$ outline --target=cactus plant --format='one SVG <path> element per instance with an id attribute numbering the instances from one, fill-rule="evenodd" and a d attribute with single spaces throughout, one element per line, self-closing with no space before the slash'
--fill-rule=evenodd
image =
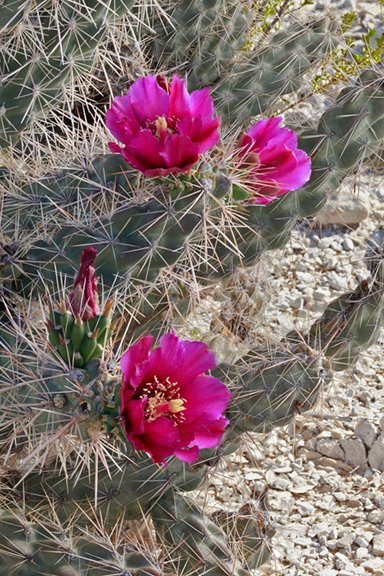
<path id="1" fill-rule="evenodd" d="M 265 539 L 270 533 L 250 510 L 207 514 L 192 495 L 248 432 L 263 434 L 290 422 L 298 412 L 312 408 L 333 370 L 343 370 L 352 365 L 358 352 L 374 343 L 384 314 L 381 234 L 367 252 L 370 275 L 353 293 L 340 296 L 308 330 L 286 334 L 279 342 L 251 342 L 235 361 L 217 362 L 205 343 L 176 336 L 176 318 L 186 318 L 221 281 L 231 288 L 238 267 L 254 265 L 268 250 L 284 247 L 298 219 L 313 217 L 342 181 L 379 149 L 384 134 L 382 76 L 378 68 L 366 71 L 343 88 L 318 120 L 298 128 L 278 126 L 281 97 L 297 90 L 313 65 L 342 40 L 334 21 L 286 21 L 280 29 L 267 31 L 246 48 L 253 19 L 252 9 L 230 0 L 162 0 L 149 7 L 145 3 L 84 1 L 79 6 L 47 0 L 39 4 L 15 1 L 0 14 L 0 42 L 5 49 L 0 92 L 1 144 L 7 147 L 0 176 L 2 230 L 0 259 L 1 303 L 0 316 L 0 461 L 1 465 L 0 568 L 5 573 L 64 576 L 86 574 L 249 576 L 267 557 Z M 103 62 L 110 33 L 121 15 L 129 25 L 118 49 L 135 38 L 132 52 L 145 65 L 126 96 L 114 98 L 106 122 L 119 143 L 109 143 L 110 155 L 96 141 L 100 136 L 99 120 L 76 129 L 85 140 L 84 155 L 63 161 L 62 121 L 72 107 L 64 93 L 78 97 L 98 119 L 89 84 L 96 62 Z M 28 154 L 22 139 L 50 151 L 37 173 L 11 166 Z M 127 530 L 143 521 L 149 523 L 163 555 L 128 540 Z M 222 118 L 222 139 L 215 149 L 218 122 L 210 93 Z M 239 138 L 238 133 L 251 124 L 250 117 L 271 112 L 271 120 L 260 119 Z M 190 89 L 205 89 L 189 94 L 180 74 L 186 72 Z M 33 122 L 40 118 L 43 122 L 35 133 Z M 46 119 L 47 134 L 39 132 Z M 116 96 L 116 83 L 107 88 Z"/>

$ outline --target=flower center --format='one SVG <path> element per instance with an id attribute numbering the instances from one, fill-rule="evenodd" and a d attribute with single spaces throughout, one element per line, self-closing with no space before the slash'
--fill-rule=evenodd
<path id="1" fill-rule="evenodd" d="M 150 422 L 154 421 L 161 416 L 165 416 L 173 421 L 174 425 L 177 425 L 185 419 L 183 412 L 186 409 L 184 405 L 187 401 L 180 397 L 180 389 L 177 382 L 171 382 L 168 376 L 163 383 L 159 381 L 155 374 L 153 382 L 145 384 L 141 391 L 140 398 L 147 398 L 147 402 L 144 411 L 145 418 Z"/>
<path id="2" fill-rule="evenodd" d="M 158 116 L 155 120 L 148 123 L 148 127 L 157 138 L 163 140 L 168 134 L 177 133 L 176 124 L 178 119 L 175 117 Z"/>

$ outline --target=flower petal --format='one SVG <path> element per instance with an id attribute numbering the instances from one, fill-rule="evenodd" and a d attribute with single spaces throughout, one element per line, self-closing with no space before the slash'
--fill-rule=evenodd
<path id="1" fill-rule="evenodd" d="M 214 354 L 210 352 L 206 344 L 198 341 L 193 341 L 181 340 L 174 334 L 166 334 L 161 337 L 160 342 L 160 346 L 152 351 L 151 358 L 159 376 L 163 379 L 168 375 L 173 381 L 178 383 L 181 388 L 189 383 L 204 372 L 216 366 L 216 359 Z"/>
<path id="2" fill-rule="evenodd" d="M 181 78 L 175 75 L 174 75 L 172 79 L 172 83 L 169 98 L 169 117 L 183 118 L 185 116 L 190 116 L 190 96 L 186 88 L 185 81 Z"/>
<path id="3" fill-rule="evenodd" d="M 107 127 L 115 138 L 124 143 L 128 142 L 130 138 L 134 134 L 141 128 L 132 109 L 131 103 L 129 94 L 124 96 L 117 96 L 114 100 L 110 108 L 106 113 L 106 125 Z"/>
<path id="4" fill-rule="evenodd" d="M 186 410 L 184 411 L 185 423 L 189 424 L 195 421 L 204 413 L 207 422 L 216 419 L 221 416 L 226 409 L 232 394 L 225 385 L 219 380 L 212 376 L 206 375 L 200 375 L 181 389 L 181 397 L 186 400 Z"/>
<path id="5" fill-rule="evenodd" d="M 149 122 L 153 121 L 160 116 L 167 116 L 169 108 L 169 96 L 166 91 L 159 84 L 155 76 L 145 76 L 135 81 L 130 87 L 128 94 L 133 112 L 137 120 L 141 127 L 145 128 Z"/>
<path id="6" fill-rule="evenodd" d="M 175 449 L 174 453 L 176 457 L 185 462 L 191 463 L 195 462 L 198 458 L 199 454 L 199 448 L 196 446 L 192 447 L 189 447 L 177 449 Z"/>
<path id="7" fill-rule="evenodd" d="M 164 160 L 167 167 L 174 168 L 179 172 L 186 172 L 198 161 L 199 153 L 199 145 L 192 142 L 188 137 L 177 134 L 169 134 L 163 142 L 163 149 L 158 153 Z"/>
<path id="8" fill-rule="evenodd" d="M 211 90 L 208 88 L 204 88 L 204 89 L 193 91 L 190 96 L 190 111 L 192 115 L 199 115 L 205 119 L 209 121 L 213 119 L 214 113 L 214 104 L 213 99 L 211 95 Z"/>
<path id="9" fill-rule="evenodd" d="M 122 355 L 120 363 L 121 363 L 122 377 L 123 385 L 127 383 L 132 387 L 132 383 L 131 381 L 140 365 L 148 358 L 149 353 L 153 340 L 153 335 L 148 335 L 143 337 L 136 343 L 129 347 L 127 351 Z M 137 382 L 133 383 L 137 385 Z"/>
<path id="10" fill-rule="evenodd" d="M 308 181 L 311 173 L 311 161 L 305 152 L 300 150 L 292 151 L 287 148 L 277 145 L 272 147 L 268 146 L 260 153 L 260 162 L 261 166 L 258 170 L 258 176 L 262 179 L 273 181 L 277 183 L 280 189 L 290 190 L 294 190 L 299 188 Z"/>
<path id="11" fill-rule="evenodd" d="M 141 436 L 134 436 L 132 441 L 135 447 L 140 443 L 142 447 L 152 458 L 156 462 L 164 462 L 164 459 L 174 454 L 178 444 L 179 434 L 177 429 L 170 420 L 165 417 L 161 417 L 152 422 L 145 421 L 145 434 Z"/>
<path id="12" fill-rule="evenodd" d="M 220 442 L 222 437 L 229 422 L 225 417 L 221 416 L 221 417 L 211 422 L 204 426 L 199 427 L 195 432 L 194 439 L 191 443 L 193 446 L 197 446 L 199 449 L 210 448 L 216 447 Z"/>
<path id="13" fill-rule="evenodd" d="M 147 398 L 134 400 L 129 399 L 125 400 L 123 397 L 122 402 L 121 421 L 127 437 L 131 441 L 135 435 L 139 435 L 145 433 L 145 426 L 144 409 L 147 402 Z"/>
<path id="14" fill-rule="evenodd" d="M 277 197 L 290 191 L 296 190 L 302 186 L 309 180 L 311 173 L 311 161 L 309 156 L 303 151 L 297 148 L 298 141 L 295 133 L 287 128 L 280 126 L 283 117 L 273 117 L 260 120 L 249 129 L 247 133 L 242 135 L 239 140 L 238 163 L 240 169 L 248 171 L 246 178 L 248 187 L 253 194 L 248 201 L 260 204 L 267 204 Z"/>
<path id="15" fill-rule="evenodd" d="M 219 118 L 214 118 L 213 100 L 208 89 L 188 93 L 184 80 L 175 75 L 170 86 L 163 77 L 147 76 L 136 80 L 131 86 L 127 95 L 115 98 L 106 114 L 106 124 L 111 132 L 125 147 L 113 143 L 109 145 L 111 151 L 121 153 L 127 162 L 147 176 L 158 176 L 185 172 L 191 169 L 198 160 L 200 154 L 204 153 L 215 145 L 219 138 Z"/>
<path id="16" fill-rule="evenodd" d="M 247 133 L 252 139 L 254 143 L 254 150 L 259 150 L 263 148 L 273 139 L 277 139 L 277 141 L 288 146 L 290 148 L 295 148 L 297 145 L 297 137 L 294 132 L 285 127 L 280 127 L 279 124 L 283 121 L 283 117 L 271 117 L 271 118 L 259 120 L 249 129 Z"/>
<path id="17" fill-rule="evenodd" d="M 140 170 L 145 174 L 148 170 L 160 168 L 167 168 L 169 167 L 162 155 L 163 149 L 164 147 L 162 142 L 154 136 L 154 135 L 148 128 L 137 132 L 123 150 L 123 154 L 126 160 L 134 167 Z"/>

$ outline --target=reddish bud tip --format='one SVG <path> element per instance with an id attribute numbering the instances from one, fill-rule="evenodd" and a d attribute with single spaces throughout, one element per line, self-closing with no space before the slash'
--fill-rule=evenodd
<path id="1" fill-rule="evenodd" d="M 71 312 L 82 320 L 89 320 L 100 313 L 98 303 L 97 286 L 98 278 L 94 267 L 94 263 L 98 252 L 92 247 L 88 247 L 84 249 L 81 258 L 80 269 L 75 280 L 68 302 Z"/>

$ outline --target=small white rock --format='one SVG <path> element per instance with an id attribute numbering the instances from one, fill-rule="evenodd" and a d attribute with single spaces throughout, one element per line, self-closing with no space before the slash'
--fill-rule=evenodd
<path id="1" fill-rule="evenodd" d="M 315 510 L 314 506 L 308 502 L 303 501 L 305 502 L 298 502 L 297 507 L 301 516 L 304 517 L 312 516 L 314 514 Z"/>
<path id="2" fill-rule="evenodd" d="M 373 558 L 363 563 L 362 566 L 365 569 L 369 572 L 382 576 L 383 572 L 380 572 L 380 570 L 384 571 L 384 560 L 383 560 L 379 558 Z"/>
<path id="3" fill-rule="evenodd" d="M 353 242 L 352 239 L 347 236 L 347 237 L 344 238 L 343 242 L 343 246 L 345 250 L 349 251 L 353 251 L 355 247 Z"/>
<path id="4" fill-rule="evenodd" d="M 356 549 L 355 553 L 355 557 L 357 560 L 361 560 L 365 558 L 369 555 L 369 551 L 368 548 L 362 547 L 360 547 Z"/>
<path id="5" fill-rule="evenodd" d="M 294 499 L 290 493 L 290 492 L 286 491 L 268 490 L 266 497 L 266 503 L 267 507 L 273 510 L 281 512 L 289 512 L 292 508 L 294 503 Z"/>
<path id="6" fill-rule="evenodd" d="M 334 508 L 336 504 L 334 497 L 330 495 L 326 495 L 328 496 L 323 497 L 317 504 L 318 507 L 323 510 L 329 511 L 333 509 L 335 509 Z"/>
<path id="7" fill-rule="evenodd" d="M 316 216 L 317 221 L 322 224 L 342 224 L 340 225 L 356 224 L 360 223 L 368 217 L 370 209 L 370 199 L 368 193 L 362 194 L 359 189 L 359 194 L 351 194 L 349 189 L 344 188 L 343 190 L 340 190 L 335 198 L 331 198 L 320 212 Z"/>
<path id="8" fill-rule="evenodd" d="M 372 549 L 374 555 L 377 556 L 384 557 L 384 533 L 380 533 L 373 536 Z"/>

